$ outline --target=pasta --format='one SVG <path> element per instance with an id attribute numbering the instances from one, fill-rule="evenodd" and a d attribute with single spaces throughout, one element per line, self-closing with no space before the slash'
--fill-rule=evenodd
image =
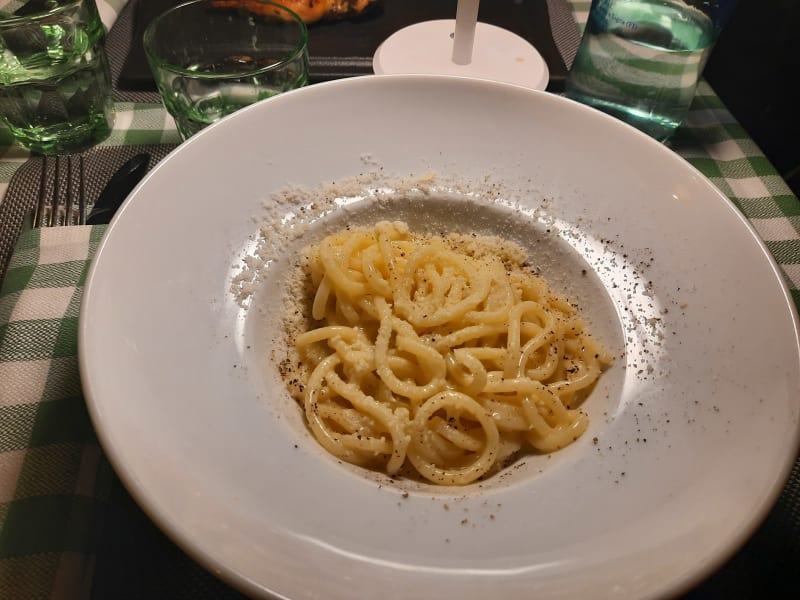
<path id="1" fill-rule="evenodd" d="M 519 246 L 493 238 L 452 235 L 445 237 L 412 234 L 405 223 L 383 221 L 370 228 L 348 228 L 304 250 L 304 274 L 310 282 L 310 319 L 292 335 L 302 375 L 293 379 L 293 393 L 302 406 L 311 432 L 325 449 L 343 461 L 381 470 L 390 475 L 416 474 L 435 484 L 462 485 L 487 476 L 504 467 L 523 447 L 547 454 L 574 442 L 587 429 L 588 417 L 576 407 L 613 358 L 587 333 L 575 307 L 551 291 L 544 279 L 532 273 Z"/>

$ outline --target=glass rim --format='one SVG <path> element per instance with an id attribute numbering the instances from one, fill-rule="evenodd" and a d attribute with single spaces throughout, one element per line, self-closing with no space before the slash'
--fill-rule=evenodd
<path id="1" fill-rule="evenodd" d="M 174 64 L 156 54 L 151 47 L 151 43 L 156 27 L 167 16 L 187 6 L 201 4 L 212 4 L 215 0 L 189 0 L 167 10 L 152 20 L 147 26 L 143 35 L 143 48 L 149 61 L 154 65 L 165 70 L 197 79 L 220 80 L 256 75 L 278 69 L 294 61 L 307 51 L 308 39 L 308 32 L 306 24 L 295 12 L 283 5 L 269 0 L 250 0 L 262 4 L 269 5 L 280 12 L 284 12 L 290 18 L 288 22 L 295 22 L 298 26 L 300 33 L 300 39 L 293 49 L 283 57 L 270 64 L 251 69 L 226 72 L 205 72 L 192 70 Z"/>
<path id="2" fill-rule="evenodd" d="M 43 10 L 39 12 L 27 15 L 12 15 L 8 17 L 0 16 L 0 28 L 6 28 L 24 23 L 30 23 L 39 21 L 66 11 L 86 2 L 86 0 L 68 0 L 51 8 Z"/>

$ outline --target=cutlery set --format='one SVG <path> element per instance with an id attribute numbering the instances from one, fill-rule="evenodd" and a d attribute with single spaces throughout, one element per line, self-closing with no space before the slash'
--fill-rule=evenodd
<path id="1" fill-rule="evenodd" d="M 108 223 L 122 203 L 148 170 L 150 155 L 146 153 L 140 153 L 128 160 L 114 172 L 94 202 L 89 202 L 86 193 L 84 155 L 62 155 L 43 157 L 37 204 L 31 213 L 28 221 L 30 226 L 34 228 L 73 225 L 92 225 Z M 49 175 L 51 162 L 53 174 L 52 186 Z"/>

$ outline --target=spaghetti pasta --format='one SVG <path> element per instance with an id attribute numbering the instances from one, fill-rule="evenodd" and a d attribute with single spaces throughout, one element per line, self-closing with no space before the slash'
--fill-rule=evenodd
<path id="1" fill-rule="evenodd" d="M 577 406 L 613 358 L 586 330 L 577 310 L 526 267 L 522 250 L 514 244 L 477 236 L 452 235 L 444 237 L 412 234 L 405 223 L 383 221 L 370 228 L 348 228 L 304 250 L 304 271 L 312 289 L 309 320 L 293 338 L 304 374 L 292 387 L 315 437 L 324 448 L 343 461 L 383 470 L 390 475 L 415 472 L 433 484 L 464 485 L 499 470 L 525 446 L 545 454 L 569 445 L 587 430 L 588 418 Z"/>

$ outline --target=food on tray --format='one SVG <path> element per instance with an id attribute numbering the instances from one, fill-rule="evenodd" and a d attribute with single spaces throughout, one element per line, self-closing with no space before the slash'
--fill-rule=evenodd
<path id="1" fill-rule="evenodd" d="M 294 12 L 306 23 L 311 23 L 326 19 L 340 19 L 361 14 L 369 7 L 380 0 L 274 0 L 275 2 L 288 8 Z M 214 0 L 215 6 L 225 8 L 242 8 L 258 14 L 269 14 L 282 16 L 275 8 L 255 0 Z"/>

